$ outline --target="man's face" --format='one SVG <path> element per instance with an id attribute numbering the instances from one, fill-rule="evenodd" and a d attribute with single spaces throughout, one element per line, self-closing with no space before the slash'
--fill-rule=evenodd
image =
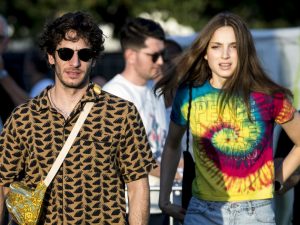
<path id="1" fill-rule="evenodd" d="M 73 88 L 82 88 L 87 85 L 88 85 L 90 72 L 93 65 L 93 59 L 86 58 L 89 54 L 90 46 L 84 39 L 80 39 L 77 41 L 71 41 L 63 39 L 58 45 L 53 56 L 48 54 L 49 63 L 55 67 L 55 77 L 56 85 L 59 81 L 64 87 Z M 77 33 L 71 31 L 67 33 L 67 37 L 73 37 Z"/>
<path id="2" fill-rule="evenodd" d="M 161 69 L 163 64 L 163 59 L 162 55 L 164 50 L 164 42 L 161 40 L 153 38 L 147 38 L 145 42 L 146 47 L 144 48 L 139 49 L 136 53 L 135 69 L 138 74 L 140 78 L 146 80 L 146 81 L 154 79 L 162 73 Z"/>

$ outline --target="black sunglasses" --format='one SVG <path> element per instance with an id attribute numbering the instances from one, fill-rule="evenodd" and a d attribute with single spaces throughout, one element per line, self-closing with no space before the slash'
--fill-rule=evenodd
<path id="1" fill-rule="evenodd" d="M 152 53 L 153 54 L 149 53 L 145 53 L 144 51 L 145 54 L 152 57 L 152 62 L 155 63 L 156 63 L 160 56 L 161 56 L 164 61 L 165 57 L 165 50 L 161 50 L 163 51 Z"/>
<path id="2" fill-rule="evenodd" d="M 68 48 L 61 48 L 55 51 L 59 52 L 58 53 L 59 58 L 64 61 L 68 61 L 72 59 L 73 56 L 75 51 L 79 52 L 78 53 L 78 56 L 80 60 L 86 62 L 88 61 L 95 56 L 95 52 L 91 49 L 87 48 L 84 48 L 79 50 L 75 50 Z"/>

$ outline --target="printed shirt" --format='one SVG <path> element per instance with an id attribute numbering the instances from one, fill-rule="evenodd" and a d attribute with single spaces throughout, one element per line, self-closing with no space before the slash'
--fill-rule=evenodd
<path id="1" fill-rule="evenodd" d="M 74 142 L 59 171 L 48 188 L 45 199 L 45 207 L 42 218 L 42 224 L 125 224 L 126 208 L 124 184 L 147 176 L 155 164 L 143 125 L 135 106 L 131 103 L 109 94 L 91 86 L 71 114 L 67 120 L 51 106 L 47 94 L 47 90 L 43 91 L 40 95 L 17 108 L 7 122 L 0 137 L 0 185 L 8 187 L 13 181 L 22 179 L 25 184 L 34 188 L 38 182 L 45 178 L 65 142 L 86 102 L 94 101 L 95 103 Z"/>
<path id="2" fill-rule="evenodd" d="M 252 122 L 249 120 L 245 104 L 238 99 L 237 109 L 233 111 L 227 105 L 222 113 L 219 113 L 218 100 L 220 90 L 213 88 L 207 81 L 203 86 L 192 87 L 192 96 L 190 120 L 190 127 L 193 138 L 193 149 L 196 166 L 196 177 L 193 183 L 193 195 L 201 199 L 211 201 L 230 201 L 267 199 L 272 197 L 274 173 L 272 142 L 272 138 L 274 122 L 281 124 L 286 122 L 292 119 L 295 109 L 289 101 L 280 94 L 272 96 L 256 92 L 252 92 L 250 101 Z M 177 92 L 173 105 L 171 116 L 171 120 L 177 124 L 185 126 L 187 123 L 187 117 L 189 97 L 189 87 L 182 87 Z"/>

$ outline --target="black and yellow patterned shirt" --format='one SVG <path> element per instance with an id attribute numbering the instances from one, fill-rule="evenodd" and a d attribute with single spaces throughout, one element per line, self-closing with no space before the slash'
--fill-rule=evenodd
<path id="1" fill-rule="evenodd" d="M 0 138 L 0 185 L 8 187 L 13 181 L 21 180 L 29 186 L 34 188 L 39 181 L 44 179 L 61 150 L 86 102 L 94 101 L 95 103 L 81 129 L 59 171 L 47 190 L 41 224 L 125 224 L 126 207 L 124 185 L 129 182 L 145 177 L 155 165 L 142 122 L 135 106 L 131 103 L 96 88 L 92 83 L 86 93 L 70 115 L 67 120 L 52 107 L 47 95 L 48 88 L 37 97 L 18 107 L 6 123 Z"/>

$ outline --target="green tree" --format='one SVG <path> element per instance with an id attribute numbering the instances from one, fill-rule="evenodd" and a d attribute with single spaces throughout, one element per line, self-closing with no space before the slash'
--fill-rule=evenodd
<path id="1" fill-rule="evenodd" d="M 196 31 L 200 30 L 209 19 L 217 13 L 225 10 L 237 13 L 245 19 L 251 28 L 267 28 L 297 26 L 300 24 L 300 17 L 298 17 L 298 10 L 300 5 L 300 1 L 292 0 L 288 1 L 270 0 L 246 0 L 242 1 L 238 0 L 187 0 L 183 1 L 173 0 L 145 0 L 141 1 L 127 0 L 2 0 L 0 3 L 0 13 L 6 16 L 15 29 L 15 38 L 31 37 L 35 37 L 41 30 L 45 21 L 54 17 L 64 12 L 77 10 L 88 11 L 101 23 L 110 23 L 114 25 L 116 35 L 128 16 L 129 17 L 136 16 L 143 12 L 152 12 L 159 11 L 163 12 L 166 18 L 171 17 L 176 18 L 181 24 L 192 26 Z"/>

